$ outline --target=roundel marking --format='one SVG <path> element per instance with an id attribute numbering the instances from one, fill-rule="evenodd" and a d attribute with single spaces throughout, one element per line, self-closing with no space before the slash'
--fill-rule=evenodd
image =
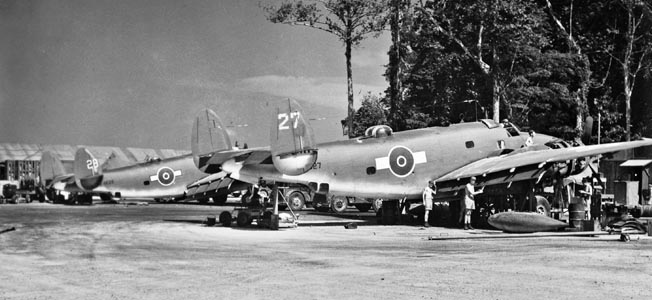
<path id="1" fill-rule="evenodd" d="M 405 177 L 409 175 L 414 169 L 415 165 L 415 161 L 414 156 L 410 149 L 403 146 L 394 146 L 390 151 L 388 156 L 389 160 L 389 164 L 390 170 L 395 176 L 400 177 Z"/>
<path id="2" fill-rule="evenodd" d="M 161 167 L 157 172 L 157 178 L 160 184 L 164 186 L 168 186 L 175 182 L 175 173 L 171 168 L 167 167 Z"/>

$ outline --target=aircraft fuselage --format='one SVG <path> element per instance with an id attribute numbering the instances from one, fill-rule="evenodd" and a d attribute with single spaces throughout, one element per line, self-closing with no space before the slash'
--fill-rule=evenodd
<path id="1" fill-rule="evenodd" d="M 142 163 L 126 167 L 104 171 L 101 184 L 92 191 L 97 192 L 108 192 L 114 195 L 119 192 L 122 198 L 174 198 L 183 197 L 186 191 L 186 186 L 191 183 L 207 175 L 196 168 L 191 155 L 185 155 L 179 157 Z"/>
<path id="2" fill-rule="evenodd" d="M 504 128 L 499 126 L 491 128 L 481 122 L 456 124 L 448 127 L 434 127 L 395 133 L 391 136 L 363 138 L 319 144 L 317 160 L 312 169 L 305 173 L 297 176 L 284 175 L 277 171 L 272 164 L 252 166 L 244 165 L 239 171 L 231 174 L 232 177 L 251 182 L 261 178 L 282 182 L 312 185 L 328 184 L 328 192 L 333 195 L 365 197 L 401 198 L 419 198 L 428 181 L 448 173 L 472 162 L 485 158 L 499 155 L 508 149 L 517 150 L 525 144 L 526 135 L 516 132 L 511 134 Z M 541 134 L 540 140 L 550 138 Z"/>

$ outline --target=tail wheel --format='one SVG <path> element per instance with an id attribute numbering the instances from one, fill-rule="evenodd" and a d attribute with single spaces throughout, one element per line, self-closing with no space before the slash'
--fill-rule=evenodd
<path id="1" fill-rule="evenodd" d="M 302 192 L 298 191 L 293 191 L 287 198 L 289 207 L 293 210 L 300 210 L 304 208 L 305 202 L 305 196 Z"/>
<path id="2" fill-rule="evenodd" d="M 537 195 L 535 197 L 537 201 L 536 209 L 536 213 L 544 215 L 550 217 L 551 213 L 551 211 L 550 213 L 551 207 L 548 201 L 545 197 Z"/>
<path id="3" fill-rule="evenodd" d="M 346 197 L 340 196 L 334 196 L 332 200 L 331 206 L 334 212 L 341 213 L 346 210 L 348 205 L 348 201 Z"/>

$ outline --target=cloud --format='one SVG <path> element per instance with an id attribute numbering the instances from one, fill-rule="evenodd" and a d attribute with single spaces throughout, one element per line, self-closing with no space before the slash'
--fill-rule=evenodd
<path id="1" fill-rule="evenodd" d="M 353 51 L 351 64 L 355 67 L 360 68 L 377 68 L 382 67 L 388 64 L 389 58 L 387 53 L 387 49 L 359 49 Z"/>
<path id="2" fill-rule="evenodd" d="M 236 85 L 239 89 L 243 89 L 248 91 L 265 93 L 276 96 L 298 99 L 336 108 L 345 108 L 347 101 L 347 89 L 345 77 L 302 77 L 271 75 L 251 77 L 239 81 Z M 369 92 L 376 94 L 382 93 L 386 88 L 385 86 L 353 83 L 355 107 L 358 107 L 363 96 Z"/>

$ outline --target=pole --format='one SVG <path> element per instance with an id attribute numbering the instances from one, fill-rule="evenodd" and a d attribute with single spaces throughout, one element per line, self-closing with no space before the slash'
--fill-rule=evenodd
<path id="1" fill-rule="evenodd" d="M 272 194 L 274 202 L 274 204 L 273 215 L 271 216 L 270 225 L 270 229 L 274 230 L 278 230 L 279 226 L 279 222 L 278 197 L 279 190 L 277 184 L 274 184 L 272 188 Z"/>

